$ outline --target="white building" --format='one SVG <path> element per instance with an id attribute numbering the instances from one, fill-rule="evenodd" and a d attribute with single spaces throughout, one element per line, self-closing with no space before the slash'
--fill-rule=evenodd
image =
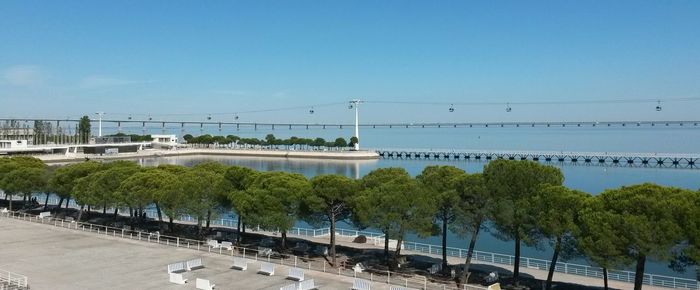
<path id="1" fill-rule="evenodd" d="M 28 146 L 28 141 L 26 140 L 0 140 L 0 149 L 10 149 L 27 148 Z"/>
<path id="2" fill-rule="evenodd" d="M 176 135 L 151 135 L 153 144 L 154 146 L 169 147 L 173 147 L 177 146 L 178 142 L 178 139 Z"/>

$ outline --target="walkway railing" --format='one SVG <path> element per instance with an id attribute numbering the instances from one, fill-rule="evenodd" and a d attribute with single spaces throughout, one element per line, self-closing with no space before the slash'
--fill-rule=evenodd
<path id="1" fill-rule="evenodd" d="M 375 282 L 402 286 L 419 289 L 434 290 L 487 290 L 484 286 L 464 285 L 459 288 L 431 281 L 425 276 L 387 271 L 367 271 L 360 273 L 354 271 L 347 265 L 335 268 L 323 259 L 316 259 L 291 255 L 260 255 L 257 250 L 240 247 L 234 247 L 230 250 L 219 248 L 213 248 L 204 241 L 183 238 L 111 227 L 79 222 L 75 222 L 54 218 L 40 218 L 34 215 L 9 211 L 4 213 L 0 213 L 0 217 L 3 217 L 32 222 L 68 229 L 116 238 L 126 239 L 148 243 L 152 243 L 179 248 L 185 248 L 215 255 L 234 256 L 246 258 L 252 261 L 265 261 L 291 267 L 336 274 L 340 276 L 355 277 L 369 280 Z"/>
<path id="2" fill-rule="evenodd" d="M 681 289 L 695 289 L 700 290 L 700 281 L 691 279 L 646 273 L 643 278 L 644 284 L 648 285 Z M 572 263 L 558 262 L 555 267 L 555 272 L 603 279 L 603 270 L 599 267 Z M 515 257 L 511 255 L 480 251 L 474 251 L 473 259 L 477 261 L 495 264 L 513 266 Z M 442 246 L 409 241 L 404 241 L 401 247 L 405 250 L 420 253 L 434 255 L 440 257 L 442 253 Z M 287 234 L 293 236 L 312 237 L 317 238 L 330 236 L 330 228 L 315 229 L 294 227 Z M 521 257 L 520 263 L 521 267 L 549 271 L 549 260 L 526 257 Z M 376 232 L 342 229 L 336 228 L 336 235 L 353 238 L 359 235 L 363 235 L 369 238 L 382 239 L 384 235 Z M 608 279 L 622 282 L 634 283 L 635 272 L 620 270 L 608 270 Z M 213 225 L 231 228 L 235 228 L 237 224 L 237 219 L 215 219 L 210 222 Z M 467 258 L 467 249 L 447 247 L 446 255 L 450 257 Z M 184 215 L 177 220 L 185 222 L 196 223 L 197 219 Z M 156 211 L 146 211 L 147 217 L 157 218 Z M 261 231 L 260 228 L 252 228 L 253 231 Z M 55 200 L 50 199 L 50 203 Z"/>
<path id="3" fill-rule="evenodd" d="M 15 273 L 0 269 L 0 289 L 4 289 L 5 286 L 8 286 L 10 290 L 13 288 L 28 289 L 28 280 L 26 276 Z"/>
<path id="4" fill-rule="evenodd" d="M 643 283 L 647 285 L 664 287 L 682 289 L 700 289 L 700 281 L 689 279 L 660 275 L 644 273 Z M 555 268 L 555 272 L 603 279 L 603 268 L 571 263 L 557 262 Z M 507 265 L 514 265 L 515 257 L 510 255 L 479 251 L 474 251 L 473 260 L 494 264 Z M 434 255 L 438 256 L 442 256 L 442 247 L 434 245 L 412 242 L 404 242 L 403 246 L 405 250 Z M 525 257 L 521 257 L 520 262 L 521 267 L 545 271 L 549 270 L 550 261 L 542 259 Z M 608 279 L 630 283 L 634 283 L 635 273 L 630 271 L 612 270 L 608 270 Z M 447 256 L 453 257 L 466 258 L 468 250 L 464 249 L 447 247 Z"/>

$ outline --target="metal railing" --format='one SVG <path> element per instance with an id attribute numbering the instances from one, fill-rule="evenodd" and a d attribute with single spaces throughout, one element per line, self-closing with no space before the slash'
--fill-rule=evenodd
<path id="1" fill-rule="evenodd" d="M 681 289 L 700 289 L 700 281 L 690 279 L 668 276 L 644 273 L 643 283 L 647 285 Z M 557 262 L 555 266 L 555 272 L 597 278 L 603 279 L 603 268 L 585 265 L 561 262 Z M 504 265 L 514 265 L 515 257 L 510 255 L 479 251 L 474 251 L 472 258 L 475 261 Z M 437 245 L 433 245 L 407 241 L 403 243 L 404 250 L 440 256 L 442 254 L 442 247 Z M 524 257 L 520 257 L 520 267 L 545 271 L 549 270 L 550 261 L 542 259 Z M 630 271 L 614 270 L 608 270 L 608 279 L 630 283 L 634 283 L 635 273 Z M 459 248 L 447 247 L 446 252 L 447 256 L 463 258 L 466 258 L 468 250 Z"/>
<path id="2" fill-rule="evenodd" d="M 26 276 L 15 273 L 1 269 L 0 270 L 0 289 L 2 289 L 7 285 L 9 290 L 13 288 L 28 289 L 28 279 Z"/>
<path id="3" fill-rule="evenodd" d="M 218 255 L 242 257 L 254 262 L 263 261 L 296 268 L 335 274 L 342 276 L 362 278 L 378 283 L 383 283 L 427 290 L 486 290 L 485 287 L 470 285 L 459 287 L 432 281 L 427 276 L 386 271 L 367 271 L 359 273 L 354 271 L 344 264 L 339 267 L 333 267 L 324 259 L 317 259 L 292 255 L 280 254 L 261 256 L 257 250 L 240 247 L 234 247 L 230 250 L 219 248 L 213 248 L 204 241 L 189 239 L 158 234 L 79 222 L 70 221 L 54 218 L 42 218 L 29 214 L 10 211 L 4 213 L 0 213 L 0 217 L 4 217 L 69 229 L 117 238 L 133 240 L 148 243 L 152 243 L 179 248 L 184 248 Z"/>
<path id="4" fill-rule="evenodd" d="M 645 273 L 643 280 L 646 285 L 683 289 L 693 289 L 700 290 L 700 281 L 692 279 Z M 557 262 L 555 272 L 603 279 L 603 271 L 601 267 L 571 263 Z M 513 266 L 515 257 L 511 255 L 480 251 L 474 251 L 473 260 L 488 263 Z M 404 241 L 401 246 L 405 251 L 410 251 L 438 256 L 442 256 L 442 246 L 409 241 Z M 294 227 L 288 231 L 288 235 L 293 235 L 316 238 L 329 236 L 330 228 L 315 229 Z M 521 267 L 545 271 L 549 270 L 550 261 L 542 259 L 526 257 L 520 257 L 520 263 Z M 380 239 L 385 236 L 380 233 L 336 228 L 336 234 L 340 236 L 353 237 L 363 235 L 373 239 Z M 608 279 L 630 283 L 634 283 L 635 272 L 620 270 L 608 270 Z M 449 257 L 467 258 L 467 249 L 447 247 L 446 252 Z M 211 221 L 212 225 L 234 228 L 238 225 L 236 219 L 216 219 Z M 176 220 L 195 223 L 197 219 L 184 214 Z M 156 211 L 146 211 L 148 217 L 153 218 L 157 217 Z M 260 232 L 261 228 L 252 228 L 251 230 Z M 70 205 L 77 207 L 77 203 Z"/>

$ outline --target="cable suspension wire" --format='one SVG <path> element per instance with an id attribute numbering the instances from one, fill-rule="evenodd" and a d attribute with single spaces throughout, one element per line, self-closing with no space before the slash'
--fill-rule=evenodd
<path id="1" fill-rule="evenodd" d="M 678 102 L 695 101 L 700 101 L 700 97 L 688 97 L 684 98 L 671 98 L 661 99 L 657 98 L 651 99 L 624 99 L 602 100 L 581 100 L 559 101 L 540 101 L 518 102 L 508 101 L 510 102 L 431 102 L 409 101 L 385 101 L 381 100 L 373 101 L 371 100 L 365 101 L 366 103 L 381 104 L 393 104 L 416 105 L 439 105 L 452 106 L 457 105 L 480 106 L 492 106 L 501 105 L 505 106 L 516 105 L 555 105 L 578 104 L 615 104 L 638 103 Z"/>
<path id="2" fill-rule="evenodd" d="M 455 106 L 505 106 L 508 113 L 512 110 L 511 106 L 526 105 L 565 105 L 588 104 L 630 104 L 657 103 L 656 110 L 661 111 L 661 103 L 700 101 L 700 97 L 680 97 L 678 98 L 656 98 L 634 99 L 588 100 L 534 101 L 512 102 L 513 101 L 501 102 L 456 102 L 452 101 L 438 102 L 408 101 L 374 100 L 362 100 L 367 104 L 413 105 L 425 105 L 448 106 L 450 112 L 453 112 Z M 239 120 L 239 115 L 273 112 L 291 111 L 300 110 L 308 110 L 311 115 L 316 109 L 341 105 L 346 106 L 348 102 L 332 102 L 326 103 L 273 108 L 268 108 L 228 112 L 208 113 L 142 113 L 106 112 L 106 116 L 128 116 L 128 120 L 132 120 L 133 117 L 140 116 L 139 119 L 151 121 L 156 117 L 188 117 L 199 116 L 211 120 L 213 116 L 233 116 L 235 120 Z M 67 115 L 66 120 L 79 118 L 73 118 Z"/>
<path id="3" fill-rule="evenodd" d="M 216 113 L 166 113 L 160 114 L 138 113 L 111 113 L 111 115 L 121 115 L 144 116 L 161 116 L 165 117 L 170 116 L 217 116 L 249 114 L 257 113 L 274 112 L 286 111 L 303 110 L 301 109 L 307 110 L 310 108 L 317 108 L 334 106 L 341 105 L 347 105 L 347 102 L 335 102 L 333 103 L 326 103 L 298 106 L 283 107 L 277 108 L 263 109 L 240 111 L 230 112 L 226 113 L 222 112 Z"/>

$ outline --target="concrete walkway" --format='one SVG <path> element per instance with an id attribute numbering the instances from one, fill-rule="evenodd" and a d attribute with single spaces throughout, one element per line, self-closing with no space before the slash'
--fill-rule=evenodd
<path id="1" fill-rule="evenodd" d="M 249 264 L 249 270 L 244 272 L 229 269 L 232 264 L 231 257 L 156 244 L 151 244 L 57 227 L 49 225 L 4 218 L 0 219 L 0 268 L 27 276 L 31 289 L 46 290 L 79 289 L 195 289 L 195 277 L 207 279 L 216 284 L 216 289 L 233 289 L 250 290 L 254 289 L 275 290 L 293 282 L 285 279 L 288 270 L 286 266 L 276 265 L 276 275 L 271 277 L 255 274 L 260 265 L 256 263 Z M 206 268 L 184 273 L 185 278 L 190 279 L 186 285 L 177 285 L 168 282 L 167 264 L 198 257 L 202 258 Z M 321 289 L 349 289 L 353 278 L 315 271 L 306 271 L 306 279 L 314 279 Z M 388 285 L 374 282 L 373 289 L 385 290 L 390 289 Z"/>
<path id="2" fill-rule="evenodd" d="M 250 149 L 200 148 L 180 148 L 175 150 L 155 149 L 149 149 L 143 150 L 133 153 L 121 153 L 113 155 L 103 155 L 76 153 L 60 154 L 45 154 L 33 155 L 46 163 L 66 163 L 83 161 L 87 158 L 94 160 L 104 160 L 133 159 L 151 157 L 188 156 L 196 155 L 223 156 L 256 157 L 279 158 L 302 159 L 333 160 L 345 162 L 352 161 L 369 161 L 379 159 L 379 155 L 375 152 L 371 151 L 310 151 Z"/>

